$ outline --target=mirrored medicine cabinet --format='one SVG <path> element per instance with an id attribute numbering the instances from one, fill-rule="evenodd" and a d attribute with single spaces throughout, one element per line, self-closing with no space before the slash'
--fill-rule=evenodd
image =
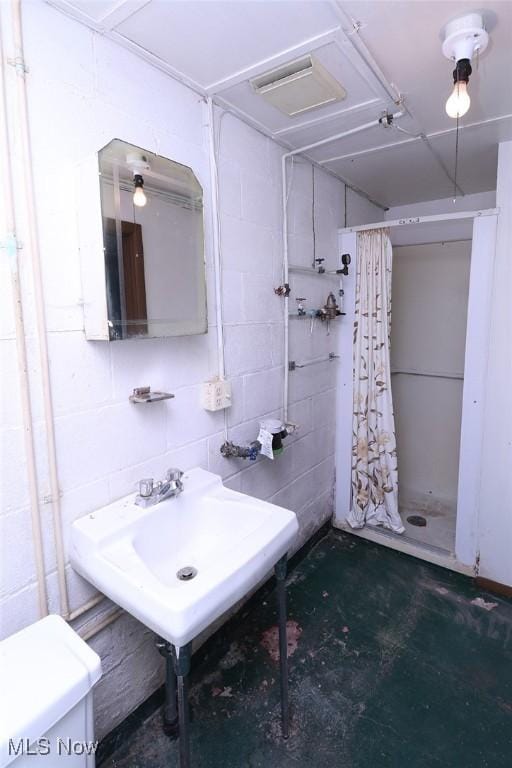
<path id="1" fill-rule="evenodd" d="M 88 247 L 82 258 L 82 272 L 85 293 L 84 302 L 86 336 L 90 339 L 120 340 L 201 334 L 207 332 L 206 291 L 203 218 L 203 190 L 192 169 L 188 167 L 115 138 L 98 153 L 101 218 L 101 246 L 103 265 L 87 264 Z"/>

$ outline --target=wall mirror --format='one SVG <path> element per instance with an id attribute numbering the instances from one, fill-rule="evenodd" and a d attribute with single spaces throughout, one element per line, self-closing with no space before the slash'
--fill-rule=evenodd
<path id="1" fill-rule="evenodd" d="M 205 333 L 207 329 L 203 218 L 203 190 L 191 168 L 115 138 L 98 153 L 99 164 L 108 331 L 110 341 L 138 337 L 163 337 Z"/>

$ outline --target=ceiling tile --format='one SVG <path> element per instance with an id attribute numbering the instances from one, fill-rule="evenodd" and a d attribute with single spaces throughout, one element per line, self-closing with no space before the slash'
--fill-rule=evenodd
<path id="1" fill-rule="evenodd" d="M 199 2 L 192 0 L 185 2 L 170 2 L 166 0 L 153 0 L 149 4 L 117 27 L 117 31 L 159 57 L 203 87 L 224 79 L 317 35 L 338 26 L 338 20 L 330 4 L 326 2 L 284 2 L 280 0 L 273 2 Z"/>
<path id="2" fill-rule="evenodd" d="M 371 197 L 383 205 L 391 206 L 450 196 L 454 190 L 452 185 L 424 143 L 419 141 L 346 160 L 331 162 L 327 167 L 341 175 L 357 187 L 361 188 Z"/>
<path id="3" fill-rule="evenodd" d="M 458 182 L 466 194 L 485 191 L 496 188 L 498 142 L 506 140 L 512 140 L 512 116 L 508 119 L 471 127 L 460 131 L 459 140 L 458 165 Z M 431 138 L 432 145 L 446 164 L 453 172 L 455 163 L 455 131 L 436 137 Z"/>

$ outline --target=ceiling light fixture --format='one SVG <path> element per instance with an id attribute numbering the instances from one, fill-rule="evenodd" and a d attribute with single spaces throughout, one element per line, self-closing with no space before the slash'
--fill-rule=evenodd
<path id="1" fill-rule="evenodd" d="M 469 109 L 471 101 L 467 90 L 467 86 L 472 69 L 468 59 L 462 59 L 457 62 L 457 66 L 453 73 L 454 81 L 454 87 L 452 93 L 446 101 L 446 111 L 449 117 L 456 119 L 461 117 L 466 114 Z"/>
<path id="2" fill-rule="evenodd" d="M 142 175 L 135 173 L 134 176 L 134 187 L 133 202 L 135 206 L 140 207 L 144 207 L 147 202 L 147 198 L 145 193 L 143 189 L 144 185 L 144 181 Z"/>
<path id="3" fill-rule="evenodd" d="M 482 53 L 488 45 L 489 37 L 485 29 L 482 16 L 478 13 L 471 13 L 458 18 L 448 23 L 444 30 L 444 41 L 442 47 L 442 51 L 445 57 L 456 63 L 453 73 L 454 88 L 446 103 L 446 111 L 449 117 L 457 119 L 466 114 L 470 106 L 470 97 L 467 90 L 469 79 L 472 72 L 471 60 L 474 55 Z"/>
<path id="4" fill-rule="evenodd" d="M 126 164 L 133 174 L 134 189 L 133 198 L 133 204 L 138 207 L 144 207 L 147 203 L 147 197 L 144 191 L 144 179 L 141 171 L 150 171 L 150 166 L 145 155 L 133 152 L 135 153 L 129 153 L 126 158 Z"/>

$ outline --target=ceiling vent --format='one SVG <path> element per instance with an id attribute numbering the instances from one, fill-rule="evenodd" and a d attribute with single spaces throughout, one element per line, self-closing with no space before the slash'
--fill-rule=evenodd
<path id="1" fill-rule="evenodd" d="M 312 56 L 309 55 L 300 59 L 270 71 L 251 80 L 254 90 L 271 104 L 287 115 L 292 117 L 322 106 L 344 99 L 347 95 L 345 90 L 337 80 Z"/>

